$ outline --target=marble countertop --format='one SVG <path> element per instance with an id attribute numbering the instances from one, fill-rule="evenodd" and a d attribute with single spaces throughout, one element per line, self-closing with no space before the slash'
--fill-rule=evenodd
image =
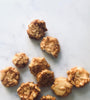
<path id="1" fill-rule="evenodd" d="M 34 57 L 45 57 L 51 66 L 51 70 L 55 72 L 55 77 L 63 76 L 66 77 L 66 71 L 75 66 L 79 66 L 83 67 L 90 72 L 90 9 L 90 0 L 0 0 L 0 70 L 8 66 L 11 66 L 15 67 L 12 63 L 12 58 L 14 54 L 20 52 L 24 52 L 29 56 L 30 60 Z M 61 47 L 61 51 L 58 58 L 54 58 L 42 51 L 41 50 L 39 45 L 40 41 L 33 40 L 29 39 L 29 38 L 26 32 L 27 26 L 33 19 L 41 19 L 45 20 L 48 30 L 47 35 L 50 36 L 58 38 Z M 0 83 L 0 100 L 21 100 L 18 96 L 16 91 L 22 82 L 33 81 L 36 83 L 36 79 L 35 78 L 29 71 L 28 67 L 27 67 L 23 69 L 19 69 L 21 75 L 21 79 L 19 85 L 11 88 L 6 88 Z M 89 84 L 82 88 L 73 88 L 72 92 L 69 96 L 65 97 L 58 97 L 52 92 L 50 88 L 42 88 L 41 96 L 44 95 L 50 94 L 58 98 L 55 100 L 89 100 L 90 98 L 90 84 Z M 40 100 L 39 97 L 38 100 Z"/>

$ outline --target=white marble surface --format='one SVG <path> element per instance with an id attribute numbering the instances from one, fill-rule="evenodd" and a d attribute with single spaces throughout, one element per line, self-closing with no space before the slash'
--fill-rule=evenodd
<path id="1" fill-rule="evenodd" d="M 30 57 L 30 61 L 33 57 L 44 57 L 47 59 L 51 66 L 51 71 L 52 69 L 55 73 L 55 77 L 64 76 L 66 76 L 66 71 L 72 67 L 76 66 L 81 66 L 83 67 L 90 72 L 90 0 L 0 0 L 0 70 L 8 66 L 11 66 L 15 67 L 12 63 L 12 58 L 16 52 L 24 52 Z M 47 54 L 40 50 L 40 46 L 39 45 L 40 41 L 30 40 L 26 32 L 27 26 L 30 22 L 32 20 L 36 18 L 45 20 L 48 30 L 47 35 L 52 36 L 58 38 L 59 41 L 61 46 L 61 53 L 60 53 L 58 58 L 56 59 Z M 36 82 L 34 77 L 29 71 L 28 67 L 25 68 L 20 70 L 19 69 L 21 76 L 20 84 L 18 86 L 10 88 L 6 88 L 0 83 L 0 100 L 20 100 L 16 92 L 16 90 L 22 82 L 32 81 Z M 62 98 L 56 96 L 58 98 L 55 100 L 90 100 L 90 83 L 83 88 L 73 88 L 72 93 L 67 97 Z M 55 96 L 53 93 L 50 88 L 43 88 L 41 92 L 41 95 L 45 95 L 50 94 Z M 38 100 L 40 100 L 39 97 Z"/>

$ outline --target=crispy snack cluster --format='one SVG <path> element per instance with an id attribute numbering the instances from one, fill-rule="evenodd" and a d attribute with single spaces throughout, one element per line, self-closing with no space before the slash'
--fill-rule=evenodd
<path id="1" fill-rule="evenodd" d="M 32 82 L 22 83 L 20 87 L 17 90 L 17 92 L 21 100 L 36 100 L 41 91 L 39 87 L 44 87 L 52 85 L 51 88 L 56 95 L 62 97 L 67 96 L 71 93 L 72 89 L 73 86 L 78 87 L 82 87 L 86 84 L 90 82 L 89 74 L 84 68 L 80 67 L 76 67 L 72 68 L 68 71 L 67 72 L 68 77 L 67 78 L 63 77 L 59 77 L 55 79 L 54 78 L 54 72 L 48 70 L 50 66 L 44 57 L 34 57 L 29 65 L 29 68 L 31 72 L 35 77 L 36 75 L 37 83 L 39 84 L 34 84 L 34 82 Z M 28 28 L 27 33 L 29 37 L 35 39 L 39 40 L 40 38 L 44 37 L 40 44 L 41 49 L 51 55 L 55 57 L 57 57 L 60 51 L 60 46 L 59 42 L 56 38 L 48 36 L 46 37 L 43 36 L 45 36 L 45 33 L 47 30 L 45 22 L 43 20 L 35 19 L 28 25 Z M 16 68 L 10 67 L 8 67 L 0 71 L 0 79 L 2 83 L 5 87 L 9 87 L 16 86 L 19 82 L 20 77 L 20 73 L 18 72 Z M 18 53 L 13 57 L 12 61 L 14 65 L 20 68 L 24 67 L 28 64 L 29 60 L 28 56 L 24 53 Z M 56 98 L 52 96 L 48 95 L 44 96 L 42 96 L 40 100 L 56 100 Z"/>
<path id="2" fill-rule="evenodd" d="M 39 39 L 44 36 L 45 36 L 45 33 L 47 30 L 45 22 L 43 20 L 35 19 L 37 20 L 33 20 L 28 26 L 28 28 L 27 32 L 30 38 Z"/>
<path id="3" fill-rule="evenodd" d="M 68 80 L 68 81 L 72 83 L 75 87 L 81 87 L 88 83 L 89 82 L 90 82 L 89 74 L 84 68 L 80 67 L 73 67 L 75 68 L 71 68 L 68 72 L 67 70 Z"/>
<path id="4" fill-rule="evenodd" d="M 38 94 L 39 96 L 40 90 L 40 89 L 37 85 L 37 84 L 32 83 L 34 82 L 28 82 L 26 83 L 22 83 L 21 85 L 17 90 L 17 92 L 19 96 L 21 99 L 22 100 L 35 100 L 36 97 L 37 99 Z"/>
<path id="5" fill-rule="evenodd" d="M 56 98 L 52 96 L 48 95 L 47 96 L 43 96 L 40 100 L 56 100 Z"/>
<path id="6" fill-rule="evenodd" d="M 60 52 L 60 47 L 59 43 L 57 39 L 49 36 L 45 37 L 44 37 L 40 44 L 41 49 L 45 51 L 55 57 L 57 57 L 59 52 Z"/>
<path id="7" fill-rule="evenodd" d="M 30 70 L 33 75 L 35 76 L 40 72 L 45 69 L 48 69 L 50 66 L 44 57 L 36 57 L 35 59 L 34 57 L 29 65 Z"/>
<path id="8" fill-rule="evenodd" d="M 73 85 L 72 84 L 68 82 L 67 78 L 61 77 L 57 78 L 56 78 L 53 85 L 52 84 L 51 88 L 57 96 L 66 96 L 71 92 Z"/>
<path id="9" fill-rule="evenodd" d="M 23 67 L 25 67 L 29 61 L 29 59 L 25 53 L 17 53 L 13 58 L 12 62 L 13 62 L 14 65 L 20 68 Z"/>
<path id="10" fill-rule="evenodd" d="M 53 72 L 49 70 L 45 69 L 46 70 L 43 70 L 37 74 L 37 81 L 40 87 L 41 86 L 49 86 L 53 84 L 54 80 L 54 72 Z"/>
<path id="11" fill-rule="evenodd" d="M 20 77 L 20 75 L 18 71 L 16 71 L 18 70 L 12 67 L 8 67 L 0 71 L 0 79 L 1 81 L 4 86 L 9 87 L 16 86 L 18 84 Z"/>

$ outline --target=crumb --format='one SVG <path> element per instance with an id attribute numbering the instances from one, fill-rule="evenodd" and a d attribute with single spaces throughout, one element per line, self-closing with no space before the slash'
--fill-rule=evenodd
<path id="1" fill-rule="evenodd" d="M 68 81 L 72 83 L 75 87 L 82 87 L 89 82 L 90 82 L 89 74 L 84 68 L 80 67 L 73 67 L 75 68 L 71 68 L 68 72 L 67 70 L 68 80 Z"/>
<path id="2" fill-rule="evenodd" d="M 31 73 L 35 76 L 40 72 L 45 69 L 48 69 L 50 66 L 44 57 L 37 57 L 33 58 L 30 64 L 29 65 L 29 66 Z"/>
<path id="3" fill-rule="evenodd" d="M 48 95 L 47 96 L 43 96 L 40 100 L 56 100 L 56 98 L 52 96 Z"/>
<path id="4" fill-rule="evenodd" d="M 28 28 L 27 32 L 30 38 L 39 39 L 44 36 L 45 36 L 45 31 L 47 31 L 46 25 L 44 21 L 43 20 L 35 19 L 35 20 L 31 22 L 28 26 Z"/>
<path id="5" fill-rule="evenodd" d="M 37 97 L 40 93 L 40 88 L 36 85 L 38 84 L 34 84 L 33 82 L 29 82 L 25 83 L 20 84 L 22 85 L 17 89 L 17 92 L 19 96 L 21 99 L 22 100 L 35 100 L 36 97 L 37 99 Z"/>
<path id="6" fill-rule="evenodd" d="M 29 59 L 25 53 L 17 53 L 13 58 L 13 60 L 12 61 L 15 66 L 20 67 L 18 68 L 24 67 L 28 64 L 29 60 Z"/>
<path id="7" fill-rule="evenodd" d="M 41 87 L 44 86 L 49 86 L 53 84 L 54 80 L 54 72 L 53 72 L 49 70 L 45 69 L 46 70 L 43 70 L 37 74 L 37 81 L 40 87 L 41 85 Z"/>
<path id="8" fill-rule="evenodd" d="M 57 96 L 63 96 L 61 97 L 66 96 L 71 92 L 73 85 L 67 81 L 67 78 L 61 77 L 57 78 L 56 78 L 53 85 L 52 84 L 51 88 Z"/>
<path id="9" fill-rule="evenodd" d="M 60 51 L 60 47 L 59 43 L 57 39 L 49 36 L 45 37 L 44 37 L 40 44 L 41 49 L 45 51 L 55 57 L 57 57 Z"/>
<path id="10" fill-rule="evenodd" d="M 16 68 L 10 67 L 8 67 L 0 71 L 0 79 L 3 85 L 7 87 L 10 87 L 18 85 L 20 77 L 20 75 Z"/>

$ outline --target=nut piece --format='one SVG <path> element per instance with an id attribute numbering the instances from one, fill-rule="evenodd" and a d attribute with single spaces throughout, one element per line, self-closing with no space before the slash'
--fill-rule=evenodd
<path id="1" fill-rule="evenodd" d="M 29 82 L 25 83 L 20 84 L 22 85 L 17 89 L 17 92 L 19 96 L 21 99 L 22 100 L 33 100 L 39 95 L 40 91 L 40 88 L 36 85 L 38 84 L 34 84 L 33 82 Z"/>
<path id="2" fill-rule="evenodd" d="M 13 58 L 13 60 L 12 61 L 15 66 L 20 67 L 18 68 L 24 67 L 28 64 L 29 60 L 29 59 L 25 53 L 17 53 Z"/>
<path id="3" fill-rule="evenodd" d="M 37 19 L 33 21 L 28 25 L 28 28 L 27 32 L 30 38 L 39 39 L 44 36 L 45 36 L 45 31 L 47 31 L 46 25 L 44 21 L 42 20 Z"/>
<path id="4" fill-rule="evenodd" d="M 8 67 L 0 71 L 0 79 L 3 85 L 7 87 L 10 87 L 18 85 L 20 77 L 20 75 L 16 68 L 10 67 Z"/>
<path id="5" fill-rule="evenodd" d="M 32 74 L 36 76 L 38 73 L 45 69 L 48 69 L 50 66 L 44 57 L 36 57 L 35 59 L 34 57 L 29 65 L 30 70 Z"/>
<path id="6" fill-rule="evenodd" d="M 88 83 L 89 82 L 90 82 L 89 74 L 84 68 L 80 67 L 73 67 L 75 68 L 71 68 L 68 72 L 67 70 L 68 80 L 68 81 L 72 83 L 75 87 L 81 87 Z"/>
<path id="7" fill-rule="evenodd" d="M 51 88 L 55 93 L 57 96 L 66 96 L 71 92 L 73 85 L 67 81 L 67 78 L 61 77 L 57 78 L 56 78 L 53 85 L 52 84 Z"/>
<path id="8" fill-rule="evenodd" d="M 48 95 L 47 96 L 43 96 L 40 100 L 56 100 L 56 98 L 52 96 Z"/>
<path id="9" fill-rule="evenodd" d="M 60 46 L 58 40 L 55 38 L 47 36 L 48 37 L 44 37 L 40 44 L 41 49 L 45 51 L 55 57 L 57 57 L 59 52 L 60 52 Z"/>
<path id="10" fill-rule="evenodd" d="M 53 84 L 54 80 L 54 72 L 53 72 L 49 70 L 45 69 L 46 70 L 43 70 L 37 74 L 37 81 L 40 87 L 41 86 L 51 86 L 49 85 Z"/>

